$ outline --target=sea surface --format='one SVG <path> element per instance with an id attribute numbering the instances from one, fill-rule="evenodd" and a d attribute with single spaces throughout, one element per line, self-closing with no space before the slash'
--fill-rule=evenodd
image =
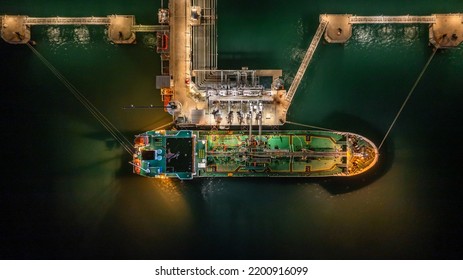
<path id="1" fill-rule="evenodd" d="M 0 258 L 7 259 L 463 259 L 462 174 L 463 45 L 456 49 L 438 50 L 382 148 L 379 165 L 368 174 L 352 178 L 302 179 L 199 179 L 188 182 L 169 180 L 157 181 L 135 176 L 129 163 L 130 157 L 26 46 L 11 45 L 0 41 L 1 144 L 0 232 Z M 428 27 L 424 25 L 356 25 L 351 40 L 339 46 L 321 42 L 289 110 L 288 121 L 359 133 L 379 144 L 403 102 L 433 51 L 428 44 Z M 137 44 L 128 46 L 115 45 L 108 42 L 104 27 L 90 26 L 46 27 L 32 27 L 32 37 L 37 43 L 36 49 L 84 95 L 131 141 L 134 134 L 153 129 L 170 121 L 170 117 L 160 110 L 122 110 L 123 105 L 161 105 L 159 91 L 155 87 L 155 76 L 160 73 L 160 58 L 155 52 L 154 34 L 137 34 Z M 428 15 L 434 13 L 463 13 L 463 2 L 459 0 L 435 1 L 392 1 L 218 0 L 219 68 L 283 69 L 285 83 L 288 88 L 318 24 L 318 15 L 324 13 L 350 13 L 360 15 Z M 160 1 L 86 0 L 1 0 L 0 14 L 39 16 L 104 16 L 114 14 L 134 14 L 139 24 L 156 24 Z"/>

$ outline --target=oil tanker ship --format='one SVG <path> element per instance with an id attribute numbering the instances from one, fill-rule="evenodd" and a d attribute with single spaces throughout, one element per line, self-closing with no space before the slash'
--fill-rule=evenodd
<path id="1" fill-rule="evenodd" d="M 372 141 L 360 135 L 346 132 L 301 130 L 271 131 L 260 131 L 258 135 L 241 131 L 164 130 L 146 132 L 135 136 L 135 150 L 132 163 L 134 173 L 147 177 L 158 178 L 177 178 L 181 180 L 192 179 L 198 177 L 311 177 L 352 176 L 360 174 L 372 168 L 378 160 L 378 150 Z"/>

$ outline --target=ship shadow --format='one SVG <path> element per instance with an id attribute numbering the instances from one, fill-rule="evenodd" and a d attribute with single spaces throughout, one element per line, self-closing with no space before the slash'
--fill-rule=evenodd
<path id="1" fill-rule="evenodd" d="M 115 176 L 118 178 L 127 176 L 131 174 L 132 167 L 127 163 L 132 160 L 132 156 L 124 152 L 123 153 L 102 161 L 96 161 L 88 165 L 79 168 L 89 169 L 102 164 L 111 160 L 120 159 L 123 163 L 120 168 L 115 169 Z M 120 143 L 106 131 L 99 131 L 97 132 L 84 133 L 82 136 L 85 138 L 93 140 L 104 143 L 104 148 L 108 151 L 114 151 L 118 149 L 123 149 Z M 123 131 L 122 133 L 129 141 L 137 134 L 141 131 Z"/>

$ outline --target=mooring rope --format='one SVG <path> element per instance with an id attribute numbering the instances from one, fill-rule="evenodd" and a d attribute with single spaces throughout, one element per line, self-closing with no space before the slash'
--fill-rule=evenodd
<path id="1" fill-rule="evenodd" d="M 406 104 L 413 93 L 416 87 L 424 74 L 437 51 L 438 48 L 435 48 L 433 52 L 425 65 L 417 79 L 414 84 L 403 103 L 391 124 L 380 144 L 378 148 L 379 151 L 387 138 L 389 134 L 403 110 Z"/>
<path id="2" fill-rule="evenodd" d="M 327 128 L 316 126 L 315 126 L 304 124 L 288 121 L 284 122 L 290 124 L 291 124 L 303 127 L 318 129 L 328 131 L 338 131 L 336 130 L 335 130 Z"/>
<path id="3" fill-rule="evenodd" d="M 74 96 L 100 123 L 115 139 L 131 156 L 133 153 L 132 144 L 94 105 L 79 91 L 44 57 L 34 48 L 28 43 L 27 45 L 32 51 L 49 70 L 57 77 Z"/>
<path id="4" fill-rule="evenodd" d="M 174 121 L 173 121 L 171 122 L 170 122 L 161 126 L 158 127 L 152 130 L 158 130 L 162 129 L 166 127 L 174 124 Z"/>

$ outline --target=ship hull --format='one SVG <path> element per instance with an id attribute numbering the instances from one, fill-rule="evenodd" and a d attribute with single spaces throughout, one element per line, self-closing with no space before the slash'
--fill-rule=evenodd
<path id="1" fill-rule="evenodd" d="M 375 145 L 365 137 L 351 133 L 332 131 L 293 130 L 283 131 L 263 131 L 259 134 L 255 131 L 250 132 L 242 131 L 200 131 L 182 130 L 180 131 L 150 131 L 136 136 L 135 141 L 136 152 L 133 159 L 134 173 L 147 177 L 160 178 L 172 177 L 182 179 L 192 179 L 198 177 L 313 177 L 354 176 L 365 172 L 374 166 L 378 159 L 378 151 Z"/>

